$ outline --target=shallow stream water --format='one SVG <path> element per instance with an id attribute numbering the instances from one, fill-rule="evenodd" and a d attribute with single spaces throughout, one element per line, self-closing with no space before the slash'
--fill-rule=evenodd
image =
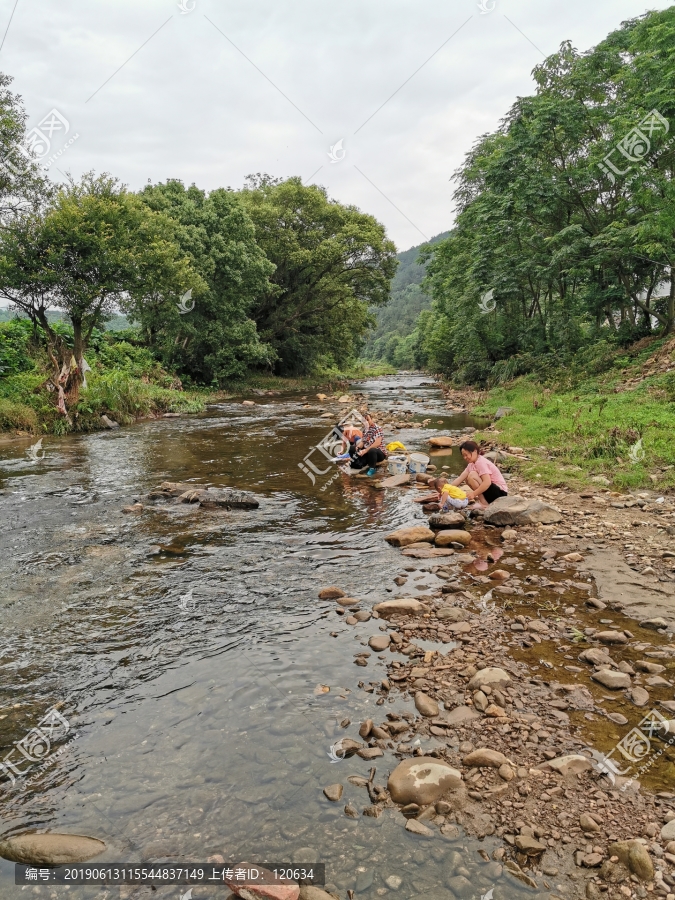
<path id="1" fill-rule="evenodd" d="M 0 778 L 0 838 L 31 829 L 86 834 L 105 840 L 108 850 L 95 862 L 167 859 L 201 861 L 218 852 L 228 861 L 325 862 L 326 880 L 344 899 L 349 888 L 365 899 L 379 896 L 453 898 L 447 881 L 463 874 L 472 890 L 462 895 L 477 900 L 493 887 L 495 900 L 534 894 L 479 854 L 501 845 L 496 838 L 423 839 L 406 832 L 401 812 L 387 809 L 379 819 L 345 817 L 344 805 L 368 806 L 367 792 L 348 783 L 348 775 L 368 775 L 371 764 L 356 757 L 333 764 L 329 748 L 346 731 L 339 724 L 413 707 L 400 700 L 376 712 L 375 697 L 357 684 L 382 679 L 386 664 L 373 655 L 367 669 L 354 667 L 353 658 L 380 625 L 375 619 L 352 628 L 335 615 L 335 603 L 317 599 L 319 588 L 336 583 L 367 607 L 390 596 L 402 564 L 400 554 L 383 542 L 385 532 L 424 515 L 411 507 L 405 491 L 377 491 L 359 479 L 319 477 L 314 485 L 298 465 L 334 422 L 320 418 L 320 404 L 313 395 L 256 396 L 254 408 L 225 402 L 201 415 L 151 421 L 118 431 L 43 440 L 44 459 L 33 461 L 15 444 L 0 448 L 0 757 L 4 757 L 56 703 L 69 724 L 68 736 L 50 751 L 66 748 L 46 770 L 33 769 L 14 784 Z M 411 449 L 424 449 L 429 434 L 474 425 L 469 416 L 448 416 L 439 390 L 413 375 L 356 384 L 374 409 L 414 409 L 416 420 L 431 418 L 428 428 L 398 434 Z M 254 491 L 261 503 L 258 511 L 211 512 L 172 502 L 146 506 L 141 517 L 121 512 L 164 480 L 228 486 Z M 0 860 L 0 898 L 27 896 L 14 882 L 14 864 Z M 71 887 L 67 897 L 137 896 L 119 888 Z M 376 782 L 383 784 L 398 761 L 390 753 L 378 760 Z M 346 786 L 341 803 L 327 802 L 321 788 L 338 781 Z M 228 896 L 225 887 L 195 887 L 192 898 Z M 404 593 L 422 593 L 434 578 L 413 579 Z M 64 888 L 25 888 L 44 897 L 66 896 Z M 152 895 L 179 898 L 185 889 L 163 886 Z M 394 874 L 403 880 L 396 892 L 384 883 Z M 456 456 L 436 461 L 458 468 Z M 430 561 L 418 561 L 420 574 L 431 569 Z"/>

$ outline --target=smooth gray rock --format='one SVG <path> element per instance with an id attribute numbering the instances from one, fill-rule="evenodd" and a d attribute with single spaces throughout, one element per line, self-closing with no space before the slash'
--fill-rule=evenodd
<path id="1" fill-rule="evenodd" d="M 487 507 L 483 516 L 485 522 L 495 525 L 520 525 L 543 524 L 554 524 L 562 521 L 562 514 L 548 504 L 538 500 L 525 498 L 521 496 L 516 495 L 499 498 Z"/>

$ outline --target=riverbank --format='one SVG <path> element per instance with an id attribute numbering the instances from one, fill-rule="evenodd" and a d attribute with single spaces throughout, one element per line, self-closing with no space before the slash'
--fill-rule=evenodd
<path id="1" fill-rule="evenodd" d="M 624 352 L 615 351 L 610 368 L 597 376 L 589 373 L 553 373 L 551 383 L 543 383 L 530 375 L 484 392 L 443 387 L 449 408 L 468 408 L 477 414 L 500 417 L 489 429 L 477 436 L 505 447 L 515 447 L 519 460 L 514 463 L 525 477 L 543 484 L 580 488 L 600 483 L 623 491 L 646 487 L 666 491 L 675 489 L 675 444 L 671 438 L 675 429 L 675 339 L 641 341 Z"/>

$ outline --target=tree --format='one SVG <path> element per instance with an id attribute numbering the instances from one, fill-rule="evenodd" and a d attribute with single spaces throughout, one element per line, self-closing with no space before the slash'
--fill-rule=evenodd
<path id="1" fill-rule="evenodd" d="M 170 180 L 163 184 L 146 187 L 140 194 L 141 200 L 151 209 L 169 216 L 177 223 L 176 235 L 181 247 L 206 285 L 191 313 L 184 314 L 143 303 L 134 312 L 153 346 L 167 364 L 175 365 L 198 381 L 222 384 L 231 378 L 241 378 L 252 368 L 272 365 L 275 355 L 272 348 L 261 342 L 250 312 L 255 303 L 270 290 L 269 276 L 274 268 L 256 242 L 254 227 L 244 207 L 231 190 L 217 189 L 208 194 L 193 185 L 186 189 L 179 180 Z"/>
<path id="2" fill-rule="evenodd" d="M 303 185 L 297 176 L 280 183 L 265 176 L 256 176 L 239 195 L 255 225 L 256 240 L 276 268 L 271 277 L 273 288 L 258 299 L 252 310 L 261 338 L 273 347 L 278 357 L 277 370 L 280 374 L 298 374 L 310 372 L 318 365 L 339 365 L 355 355 L 367 330 L 374 321 L 368 307 L 383 305 L 389 297 L 389 286 L 397 265 L 394 244 L 387 239 L 384 227 L 371 216 L 328 199 L 325 188 Z"/>
<path id="3" fill-rule="evenodd" d="M 47 178 L 41 173 L 37 164 L 31 160 L 30 154 L 22 151 L 26 134 L 26 115 L 19 96 L 13 93 L 8 89 L 14 79 L 0 72 L 0 225 L 7 223 L 17 215 L 30 209 L 36 209 L 54 191 Z"/>
<path id="4" fill-rule="evenodd" d="M 67 415 L 67 406 L 77 402 L 82 377 L 83 358 L 93 330 L 118 309 L 135 310 L 159 297 L 164 304 L 174 303 L 185 289 L 202 290 L 203 283 L 175 242 L 173 222 L 167 217 L 153 212 L 113 178 L 88 174 L 77 184 L 72 182 L 60 191 L 43 211 L 19 217 L 0 236 L 0 293 L 45 331 L 53 367 L 50 386 L 57 391 L 59 410 Z M 47 315 L 50 306 L 64 310 L 73 326 L 73 348 L 51 328 Z"/>

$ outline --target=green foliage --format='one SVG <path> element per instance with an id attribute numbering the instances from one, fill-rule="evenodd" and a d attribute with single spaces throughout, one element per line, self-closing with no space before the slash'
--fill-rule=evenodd
<path id="1" fill-rule="evenodd" d="M 16 319 L 0 324 L 0 377 L 32 370 L 34 363 L 30 355 L 30 347 L 33 336 L 33 328 L 30 321 Z"/>
<path id="2" fill-rule="evenodd" d="M 567 43 L 534 70 L 537 94 L 517 100 L 497 132 L 481 137 L 456 175 L 459 213 L 452 235 L 438 245 L 421 249 L 428 262 L 427 288 L 433 296 L 433 312 L 426 325 L 423 343 L 431 369 L 452 373 L 454 380 L 492 385 L 522 373 L 584 369 L 589 350 L 601 370 L 608 356 L 600 344 L 624 347 L 657 328 L 668 334 L 675 329 L 675 270 L 666 267 L 675 263 L 675 148 L 667 144 L 663 124 L 651 133 L 652 152 L 623 177 L 607 172 L 606 155 L 629 166 L 615 145 L 655 109 L 669 122 L 671 134 L 675 123 L 675 6 L 625 23 L 592 51 L 581 55 Z"/>
<path id="3" fill-rule="evenodd" d="M 273 288 L 257 298 L 251 312 L 262 340 L 270 344 L 277 357 L 275 368 L 279 374 L 304 374 L 326 365 L 328 356 L 337 368 L 349 364 L 373 320 L 368 308 L 386 303 L 396 265 L 394 244 L 386 238 L 384 228 L 373 217 L 329 199 L 323 187 L 304 186 L 298 177 L 278 183 L 264 176 L 249 178 L 249 186 L 239 194 L 255 226 L 256 239 L 275 268 L 270 278 Z"/>
<path id="4" fill-rule="evenodd" d="M 193 185 L 186 189 L 180 181 L 170 179 L 167 183 L 146 187 L 140 196 L 148 207 L 172 218 L 176 226 L 176 237 L 203 283 L 203 288 L 193 293 L 194 310 L 182 315 L 175 297 L 135 306 L 131 317 L 139 323 L 150 345 L 165 365 L 176 368 L 195 381 L 220 386 L 230 379 L 243 377 L 251 368 L 270 366 L 274 356 L 270 348 L 262 343 L 250 313 L 255 300 L 269 290 L 268 276 L 274 269 L 256 243 L 254 227 L 242 204 L 230 190 L 218 189 L 208 194 Z"/>

